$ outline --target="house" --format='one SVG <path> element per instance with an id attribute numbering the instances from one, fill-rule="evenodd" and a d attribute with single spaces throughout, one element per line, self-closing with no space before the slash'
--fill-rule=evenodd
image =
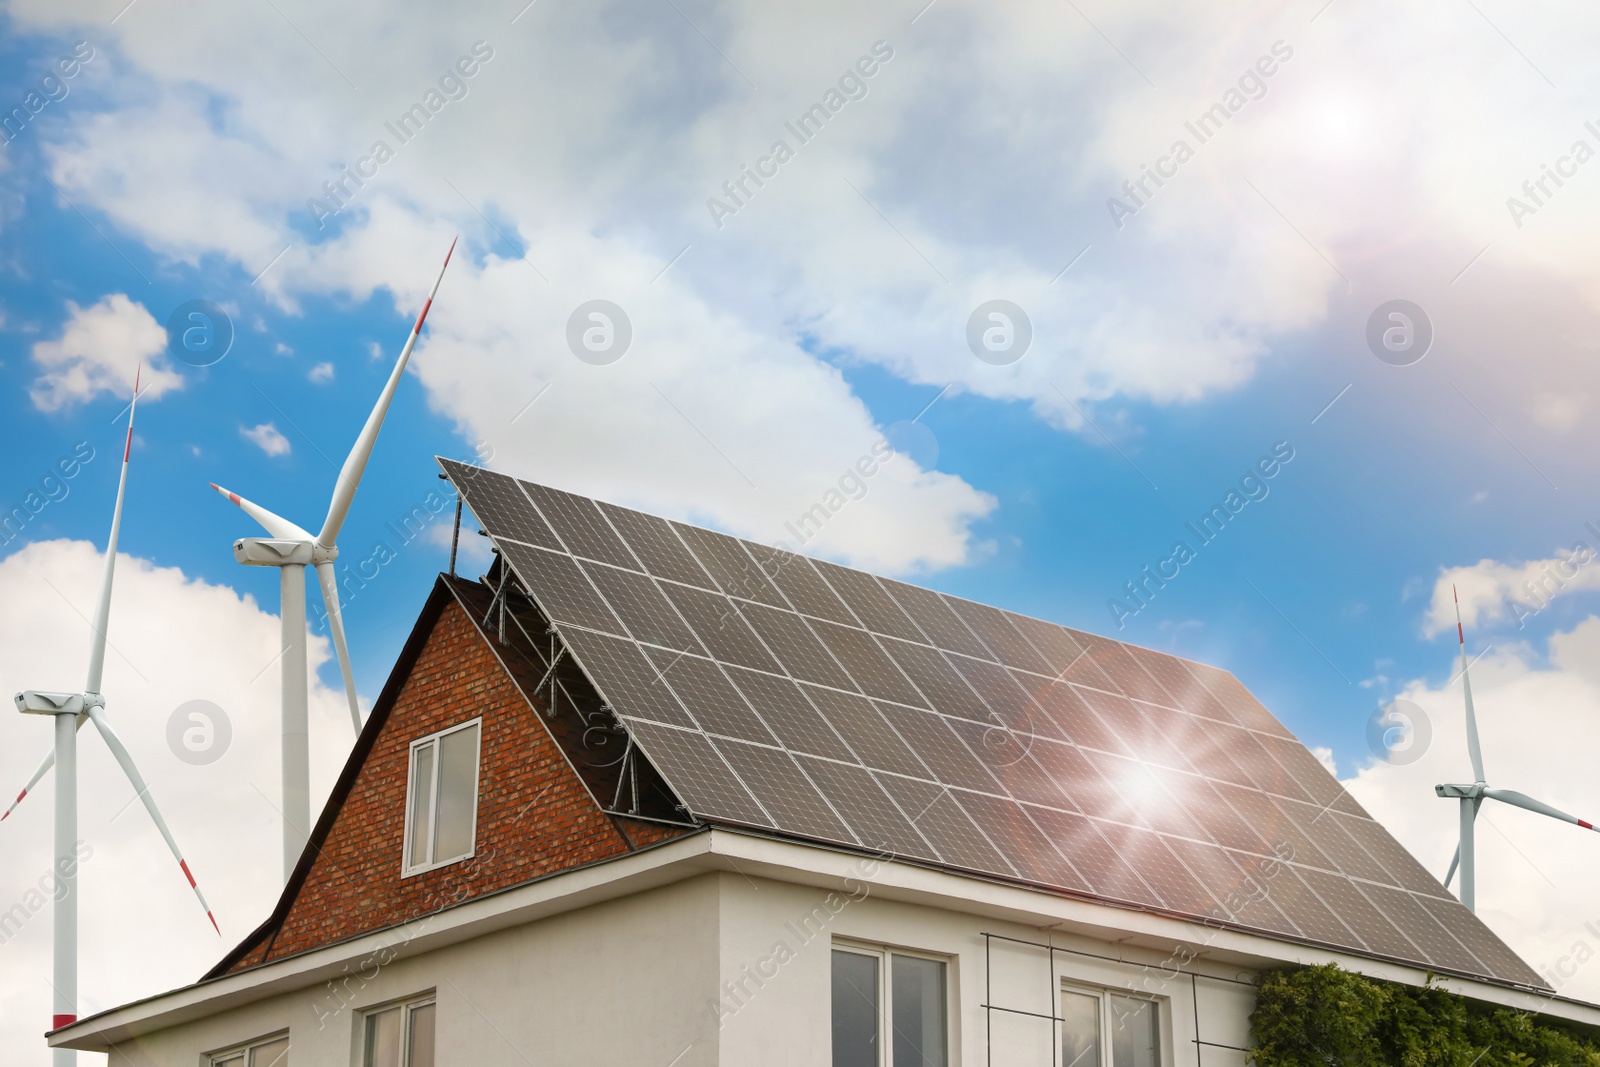
<path id="1" fill-rule="evenodd" d="M 272 915 L 196 984 L 86 1018 L 51 1034 L 52 1045 L 113 1052 L 112 1065 L 416 1067 L 462 1064 L 887 1067 L 1065 1064 L 1071 1067 L 1233 1067 L 1244 1062 L 1255 974 L 1284 964 L 1330 962 L 1414 985 L 1433 975 L 1473 998 L 1599 1025 L 1600 1009 L 1564 999 L 1442 888 L 1232 676 L 1223 671 L 461 464 L 440 462 L 494 543 L 495 562 L 478 582 L 441 574 Z"/>

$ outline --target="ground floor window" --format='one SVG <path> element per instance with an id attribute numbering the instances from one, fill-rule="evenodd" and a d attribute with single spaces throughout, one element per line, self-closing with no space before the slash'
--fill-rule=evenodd
<path id="1" fill-rule="evenodd" d="M 853 946 L 835 946 L 832 964 L 832 1067 L 948 1067 L 948 1001 L 945 961 L 915 954 Z"/>
<path id="2" fill-rule="evenodd" d="M 1068 985 L 1063 987 L 1061 1009 L 1062 1067 L 1161 1067 L 1159 1006 L 1156 1001 L 1105 990 Z"/>
<path id="3" fill-rule="evenodd" d="M 363 1067 L 435 1067 L 435 1024 L 436 1004 L 432 996 L 369 1011 L 364 1018 Z"/>
<path id="4" fill-rule="evenodd" d="M 276 1037 L 264 1039 L 212 1055 L 209 1059 L 210 1067 L 289 1067 L 289 1054 L 290 1042 L 287 1033 Z"/>

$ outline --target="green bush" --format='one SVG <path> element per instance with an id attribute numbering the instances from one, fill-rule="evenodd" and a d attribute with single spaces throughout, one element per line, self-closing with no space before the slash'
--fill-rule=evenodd
<path id="1" fill-rule="evenodd" d="M 1419 988 L 1373 979 L 1329 965 L 1268 972 L 1260 980 L 1257 1005 L 1250 1019 L 1254 1049 L 1249 1056 L 1255 1067 L 1600 1067 L 1600 1038 L 1590 1029 L 1554 1019 L 1479 1002 L 1431 985 Z"/>

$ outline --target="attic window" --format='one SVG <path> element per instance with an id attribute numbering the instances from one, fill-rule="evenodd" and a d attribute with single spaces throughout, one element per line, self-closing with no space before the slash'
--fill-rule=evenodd
<path id="1" fill-rule="evenodd" d="M 410 747 L 403 871 L 406 877 L 470 857 L 474 853 L 481 721 L 480 717 L 413 741 Z"/>

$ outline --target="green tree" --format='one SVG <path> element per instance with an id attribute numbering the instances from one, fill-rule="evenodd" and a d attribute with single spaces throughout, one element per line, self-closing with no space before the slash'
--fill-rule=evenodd
<path id="1" fill-rule="evenodd" d="M 1460 996 L 1428 983 L 1420 988 L 1368 978 L 1332 964 L 1266 972 L 1259 981 L 1257 1004 L 1250 1023 L 1255 1047 L 1250 1055 L 1254 1067 L 1600 1067 L 1600 1037 L 1593 1029 Z"/>

